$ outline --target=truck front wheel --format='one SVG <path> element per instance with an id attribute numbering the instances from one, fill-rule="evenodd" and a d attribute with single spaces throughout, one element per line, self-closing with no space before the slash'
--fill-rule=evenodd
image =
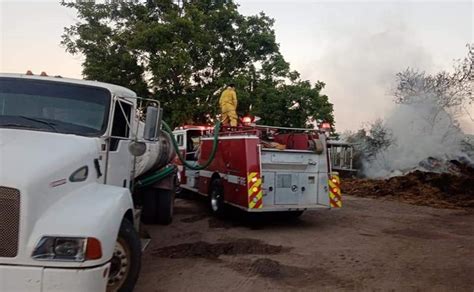
<path id="1" fill-rule="evenodd" d="M 126 219 L 123 219 L 119 232 L 111 262 L 107 288 L 108 292 L 116 291 L 121 292 L 127 292 L 132 291 L 137 281 L 141 265 L 141 245 L 139 237 L 132 223 Z"/>

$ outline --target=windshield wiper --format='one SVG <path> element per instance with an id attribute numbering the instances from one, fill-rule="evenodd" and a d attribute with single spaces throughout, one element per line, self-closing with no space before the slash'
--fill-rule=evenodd
<path id="1" fill-rule="evenodd" d="M 58 129 L 55 127 L 56 125 L 55 123 L 49 122 L 38 118 L 34 118 L 25 116 L 17 116 L 24 119 L 32 121 L 39 123 L 44 124 L 48 126 L 53 130 L 58 133 L 59 133 Z"/>
<path id="2" fill-rule="evenodd" d="M 28 126 L 23 124 L 11 123 L 8 123 L 4 124 L 0 124 L 0 127 L 15 127 L 24 128 L 35 129 L 34 127 Z"/>

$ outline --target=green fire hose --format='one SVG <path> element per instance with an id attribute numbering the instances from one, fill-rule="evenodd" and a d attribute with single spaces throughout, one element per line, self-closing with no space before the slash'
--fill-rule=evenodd
<path id="1" fill-rule="evenodd" d="M 218 136 L 220 129 L 221 122 L 217 120 L 214 130 L 213 145 L 209 159 L 202 165 L 197 165 L 189 164 L 182 155 L 182 154 L 179 150 L 178 144 L 169 125 L 162 121 L 163 129 L 169 134 L 174 148 L 178 156 L 178 157 L 185 167 L 194 170 L 202 170 L 208 167 L 212 162 L 215 156 L 217 150 L 218 144 Z M 174 165 L 170 165 L 163 168 L 149 176 L 140 180 L 136 181 L 136 187 L 140 188 L 148 186 L 155 183 L 173 173 L 176 167 Z"/>
<path id="2" fill-rule="evenodd" d="M 221 125 L 220 121 L 217 121 L 214 129 L 213 144 L 213 145 L 210 156 L 206 162 L 202 165 L 197 165 L 189 164 L 182 155 L 183 154 L 179 151 L 179 147 L 171 129 L 168 124 L 163 121 L 162 120 L 162 124 L 165 131 L 170 135 L 172 142 L 174 148 L 180 160 L 183 164 L 186 167 L 193 170 L 202 170 L 208 167 L 212 162 L 215 156 L 217 150 L 218 144 L 218 137 L 220 129 L 220 125 Z"/>
<path id="3" fill-rule="evenodd" d="M 176 167 L 174 165 L 170 165 L 163 168 L 149 176 L 136 182 L 136 187 L 139 188 L 145 187 L 153 184 L 157 182 L 171 174 L 175 171 Z"/>

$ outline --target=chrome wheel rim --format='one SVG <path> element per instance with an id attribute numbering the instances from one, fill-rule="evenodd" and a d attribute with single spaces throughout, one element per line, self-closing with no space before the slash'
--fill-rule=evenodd
<path id="1" fill-rule="evenodd" d="M 218 201 L 220 198 L 220 194 L 216 193 L 218 192 L 214 190 L 212 193 L 211 198 L 211 207 L 214 212 L 218 211 L 219 207 L 219 203 Z"/>
<path id="2" fill-rule="evenodd" d="M 108 282 L 108 291 L 115 291 L 120 288 L 125 281 L 128 275 L 130 268 L 130 250 L 127 245 L 122 239 L 118 239 L 116 243 L 113 255 L 111 260 L 111 264 Z"/>

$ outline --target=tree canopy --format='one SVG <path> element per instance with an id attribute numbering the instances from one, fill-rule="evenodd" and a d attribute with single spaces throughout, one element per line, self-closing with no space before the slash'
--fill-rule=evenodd
<path id="1" fill-rule="evenodd" d="M 395 103 L 402 104 L 431 103 L 433 111 L 430 123 L 432 124 L 436 122 L 439 113 L 447 111 L 451 117 L 453 121 L 458 117 L 466 115 L 474 122 L 474 117 L 471 116 L 469 109 L 474 102 L 474 44 L 466 44 L 467 54 L 463 59 L 455 60 L 452 73 L 444 70 L 434 74 L 427 74 L 426 72 L 411 68 L 408 68 L 396 75 L 397 79 L 397 85 L 394 91 L 395 99 Z"/>
<path id="2" fill-rule="evenodd" d="M 104 4 L 62 2 L 63 5 L 77 10 L 78 22 L 65 29 L 61 43 L 69 53 L 84 55 L 83 70 L 84 78 L 113 83 L 128 87 L 144 97 L 151 97 L 160 100 L 165 112 L 165 119 L 175 126 L 184 123 L 208 123 L 218 112 L 218 100 L 221 90 L 229 83 L 236 84 L 239 115 L 252 114 L 262 118 L 262 123 L 277 126 L 304 127 L 318 119 L 324 120 L 334 124 L 333 107 L 326 96 L 320 92 L 326 84 L 319 81 L 314 84 L 301 79 L 298 72 L 292 70 L 280 52 L 273 28 L 274 20 L 262 13 L 252 16 L 245 16 L 239 13 L 237 4 L 230 0 L 214 1 L 189 1 L 149 0 L 144 2 L 129 2 Z"/>

